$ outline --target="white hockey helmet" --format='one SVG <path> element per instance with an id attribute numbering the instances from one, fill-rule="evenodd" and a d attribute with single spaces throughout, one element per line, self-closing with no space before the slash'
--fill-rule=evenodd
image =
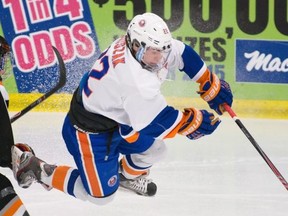
<path id="1" fill-rule="evenodd" d="M 164 20 L 155 14 L 151 13 L 146 13 L 135 16 L 130 23 L 127 29 L 127 38 L 128 46 L 134 56 L 144 68 L 150 71 L 157 71 L 163 67 L 166 62 L 169 55 L 171 51 L 171 45 L 172 37 L 168 27 Z M 150 49 L 157 50 L 162 56 L 161 60 L 157 64 L 153 63 L 145 62 L 144 57 L 145 53 Z M 132 46 L 135 45 L 139 48 L 135 54 Z"/>

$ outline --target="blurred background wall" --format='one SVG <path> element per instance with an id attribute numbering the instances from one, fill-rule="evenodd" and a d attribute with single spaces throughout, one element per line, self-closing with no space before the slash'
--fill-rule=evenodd
<path id="1" fill-rule="evenodd" d="M 35 109 L 43 111 L 67 111 L 71 94 L 78 84 L 82 75 L 90 69 L 97 56 L 115 39 L 123 35 L 130 20 L 137 14 L 147 12 L 154 12 L 163 18 L 167 23 L 174 37 L 192 46 L 200 55 L 211 70 L 230 83 L 235 99 L 233 107 L 238 114 L 247 117 L 274 118 L 281 118 L 288 119 L 288 44 L 286 40 L 288 35 L 288 0 L 157 0 L 90 0 L 86 1 L 38 0 L 16 1 L 2 0 L 0 4 L 0 34 L 4 36 L 11 46 L 14 54 L 14 61 L 7 71 L 4 84 L 11 95 L 10 111 L 19 111 L 42 94 L 52 88 L 58 80 L 58 71 L 57 62 L 50 45 L 54 45 L 59 50 L 65 62 L 67 69 L 67 83 L 63 89 Z M 188 106 L 195 106 L 199 108 L 208 108 L 207 104 L 200 100 L 196 92 L 198 86 L 189 80 L 185 74 L 179 71 L 169 73 L 168 80 L 163 86 L 163 92 L 170 104 L 180 108 Z"/>

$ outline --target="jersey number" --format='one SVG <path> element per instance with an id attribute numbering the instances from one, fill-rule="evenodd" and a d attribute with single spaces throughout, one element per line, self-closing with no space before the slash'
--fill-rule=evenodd
<path id="1" fill-rule="evenodd" d="M 107 53 L 108 49 L 100 55 L 97 61 L 100 61 L 100 66 L 101 64 L 102 68 L 101 70 L 92 69 L 90 73 L 89 72 L 89 77 L 92 77 L 98 80 L 100 80 L 106 75 L 109 70 L 109 61 L 108 56 L 104 55 Z M 86 85 L 84 87 L 85 94 L 86 94 L 88 98 L 89 96 L 92 92 L 92 91 L 88 86 L 88 82 L 86 82 Z"/>

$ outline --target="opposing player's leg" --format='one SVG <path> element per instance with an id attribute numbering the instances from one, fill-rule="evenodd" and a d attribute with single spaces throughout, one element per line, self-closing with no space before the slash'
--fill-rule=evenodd
<path id="1" fill-rule="evenodd" d="M 157 186 L 152 180 L 147 178 L 148 174 L 149 176 L 150 169 L 154 163 L 160 161 L 166 154 L 166 146 L 163 140 L 155 140 L 153 144 L 145 151 L 141 153 L 133 154 L 128 154 L 127 155 L 127 151 L 133 152 L 130 145 L 126 150 L 124 143 L 121 148 L 122 153 L 126 153 L 123 157 L 120 162 L 121 166 L 120 167 L 121 176 L 120 185 L 125 188 L 133 191 L 140 195 L 151 196 L 155 195 L 157 191 Z"/>
<path id="2" fill-rule="evenodd" d="M 3 167 L 7 167 L 11 168 L 11 148 L 14 143 L 13 133 L 11 125 L 9 116 L 5 102 L 1 93 L 0 94 L 0 166 Z"/>
<path id="3" fill-rule="evenodd" d="M 16 193 L 9 179 L 5 176 L 0 173 L 0 215 L 10 215 L 29 216 L 29 215 L 19 196 Z"/>

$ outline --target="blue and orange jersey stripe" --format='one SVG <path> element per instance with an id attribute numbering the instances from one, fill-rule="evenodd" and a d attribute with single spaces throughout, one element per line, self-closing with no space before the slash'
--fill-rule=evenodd
<path id="1" fill-rule="evenodd" d="M 134 131 L 132 127 L 125 125 L 120 125 L 120 133 L 123 139 L 125 139 L 128 143 L 132 143 L 137 141 L 139 139 L 140 135 L 140 134 L 145 135 L 150 137 L 154 137 L 154 139 L 158 139 L 171 138 L 175 136 L 179 129 L 177 126 L 181 120 L 183 115 L 179 110 L 177 110 L 170 106 L 166 106 L 153 120 L 150 124 L 140 131 L 138 132 Z"/>
<path id="2" fill-rule="evenodd" d="M 183 115 L 181 111 L 177 110 L 170 106 L 166 106 L 156 117 L 149 125 L 140 131 L 140 133 L 146 134 L 146 135 L 154 137 L 155 139 L 159 139 L 170 138 L 176 135 L 177 131 L 175 131 L 175 129 L 181 120 Z M 175 133 L 173 131 L 174 129 Z"/>

